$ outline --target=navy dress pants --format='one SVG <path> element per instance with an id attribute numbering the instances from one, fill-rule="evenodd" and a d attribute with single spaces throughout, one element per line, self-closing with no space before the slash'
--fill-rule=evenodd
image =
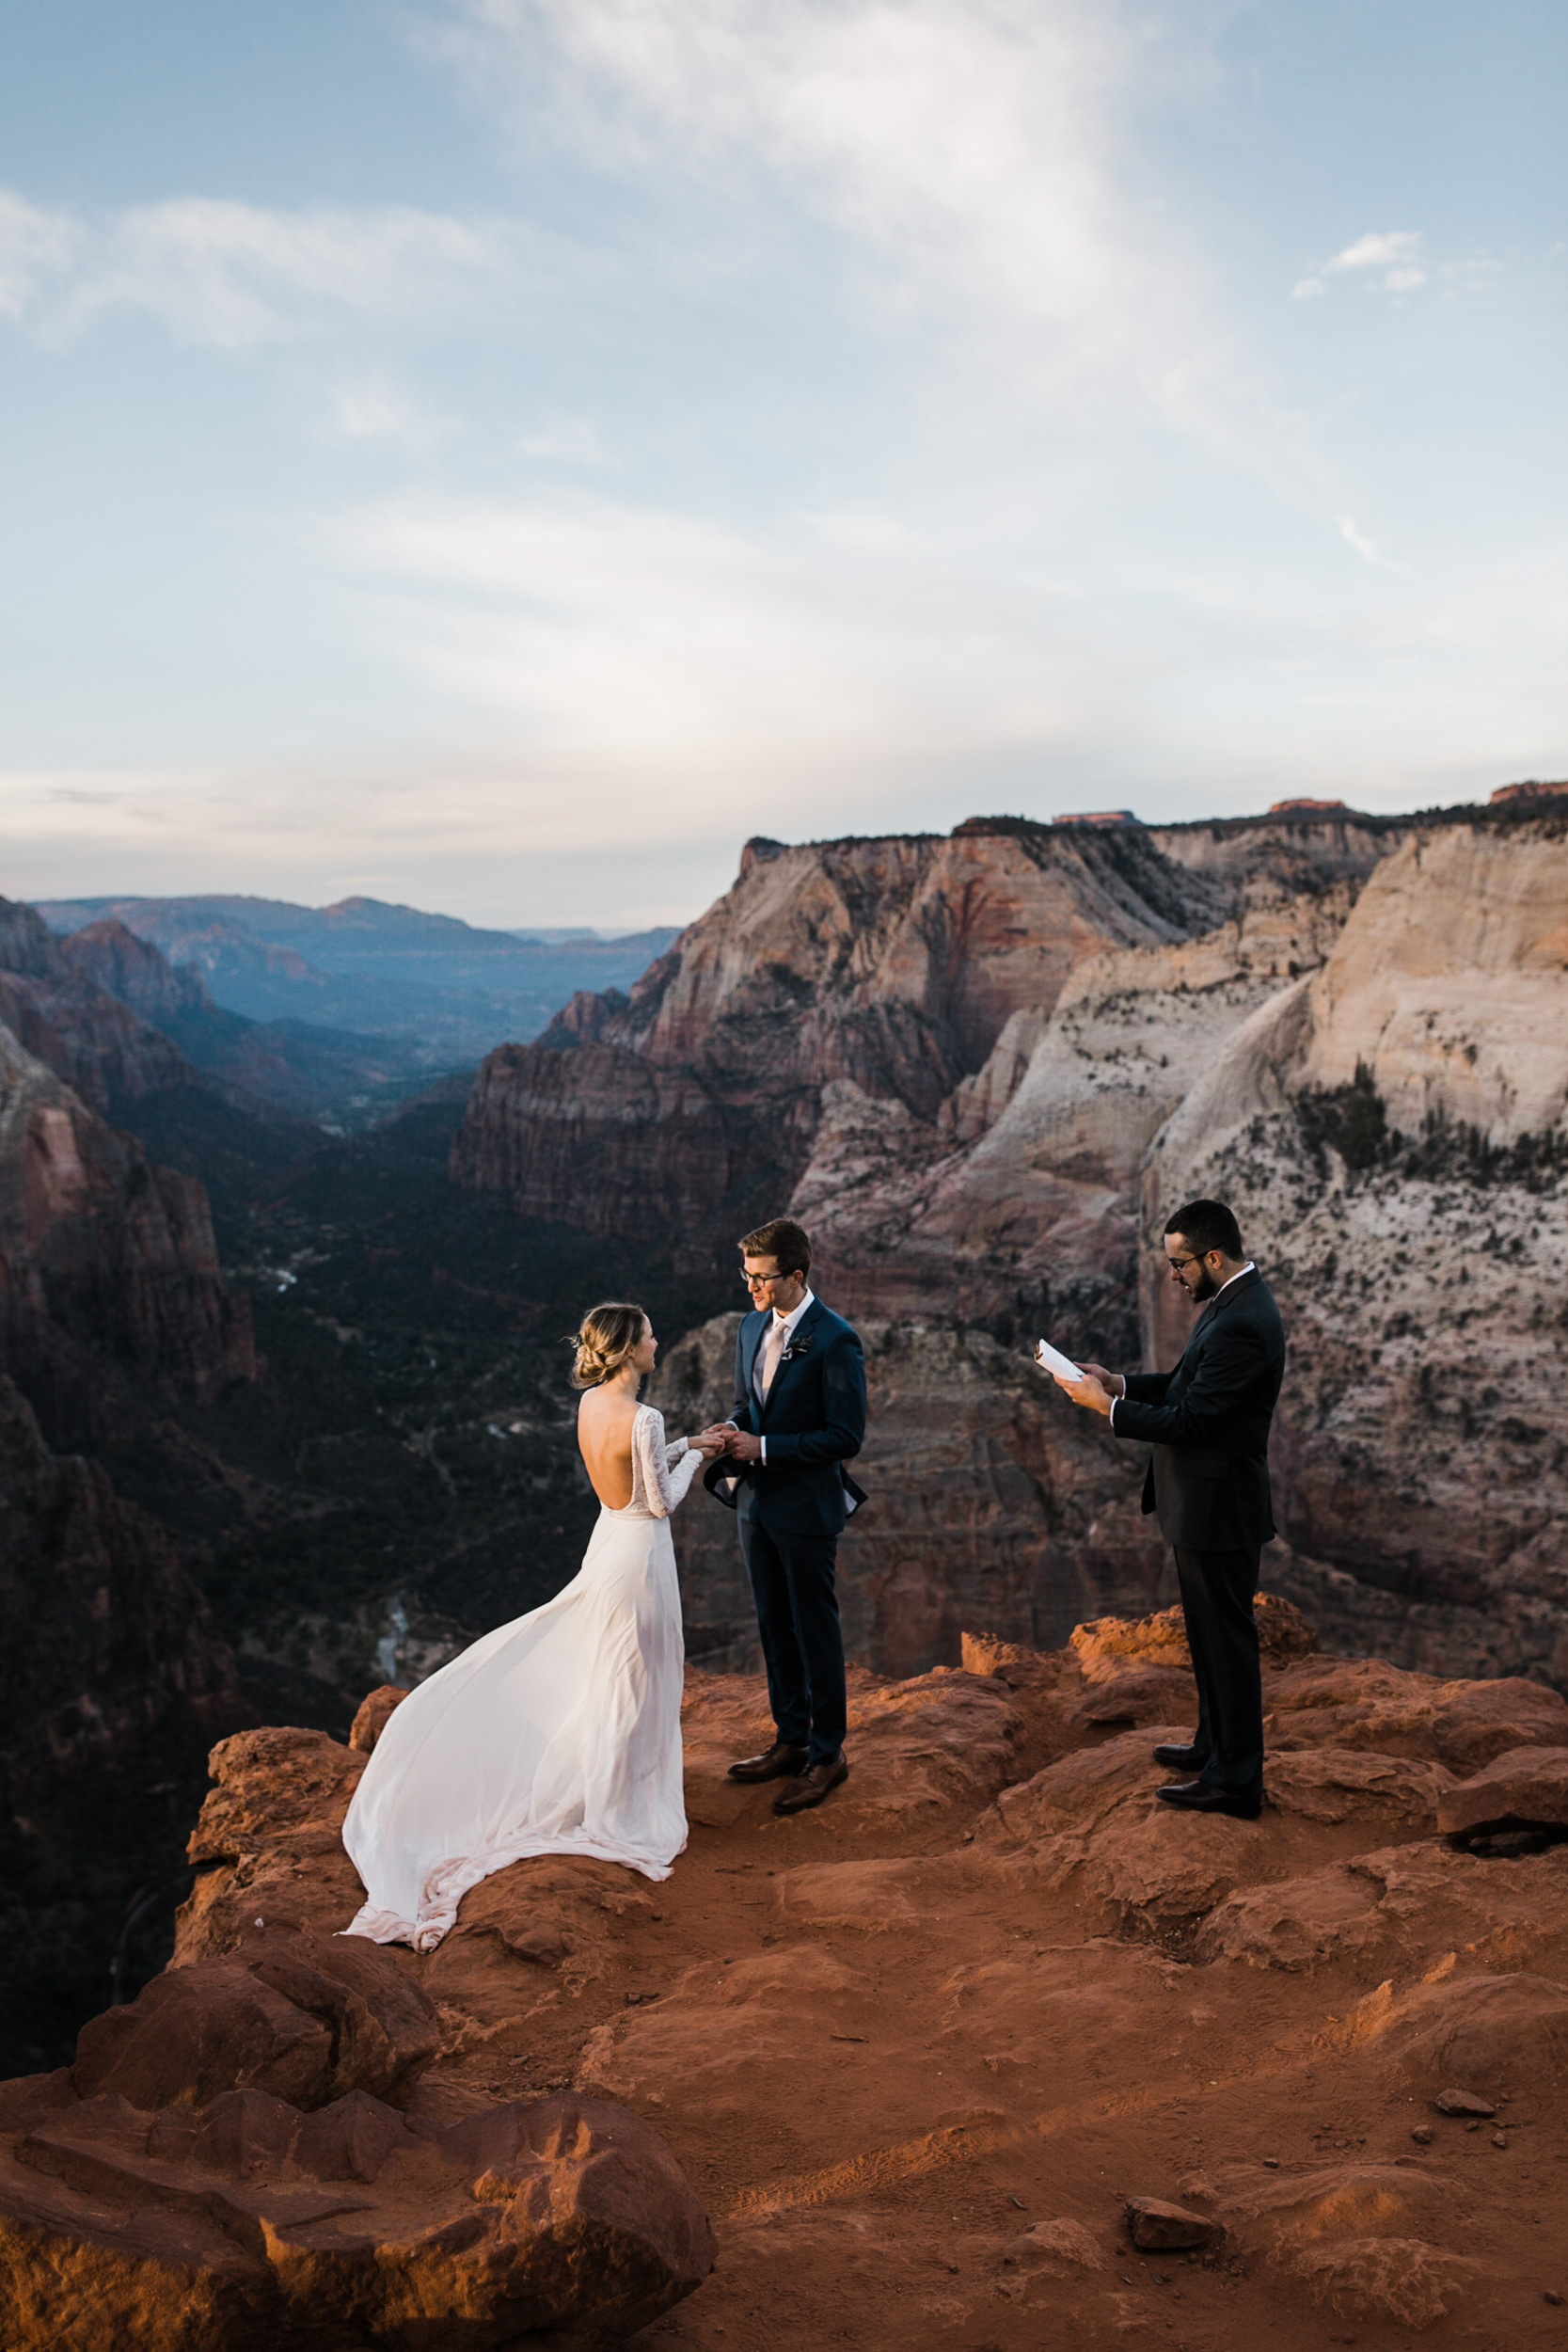
<path id="1" fill-rule="evenodd" d="M 847 1726 L 847 1697 L 843 1640 L 835 1588 L 836 1535 L 768 1530 L 745 1512 L 738 1520 L 741 1549 L 754 1601 L 778 1740 L 809 1749 L 809 1763 L 830 1762 L 842 1749 Z"/>
<path id="2" fill-rule="evenodd" d="M 1259 1583 L 1259 1557 L 1256 1550 L 1174 1550 L 1180 1592 L 1199 1700 L 1199 1721 L 1194 1746 L 1208 1753 L 1199 1778 L 1246 1800 L 1261 1800 L 1264 1744 L 1259 1645 L 1253 1606 Z"/>

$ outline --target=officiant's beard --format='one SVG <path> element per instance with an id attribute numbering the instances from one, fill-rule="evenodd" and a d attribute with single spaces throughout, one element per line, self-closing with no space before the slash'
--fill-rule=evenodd
<path id="1" fill-rule="evenodd" d="M 1195 1304 L 1202 1303 L 1215 1296 L 1221 1286 L 1210 1269 L 1205 1265 L 1200 1270 L 1197 1281 L 1189 1291 L 1189 1295 Z"/>

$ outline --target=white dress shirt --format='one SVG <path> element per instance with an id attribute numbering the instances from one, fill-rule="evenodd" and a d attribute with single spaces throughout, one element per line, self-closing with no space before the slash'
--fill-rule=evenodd
<path id="1" fill-rule="evenodd" d="M 815 1301 L 815 1295 L 808 1285 L 799 1305 L 786 1315 L 781 1315 L 774 1309 L 772 1324 L 765 1333 L 753 1362 L 752 1385 L 760 1402 L 762 1398 L 761 1381 L 764 1354 L 769 1338 L 783 1327 L 783 1350 L 791 1344 L 796 1328 Z M 766 1466 L 766 1436 L 761 1438 L 761 1463 Z M 781 1349 L 780 1364 L 784 1359 Z"/>
<path id="2" fill-rule="evenodd" d="M 1244 1275 L 1256 1270 L 1254 1262 L 1248 1260 L 1238 1271 L 1237 1275 L 1227 1279 L 1227 1282 L 1221 1285 L 1214 1295 L 1214 1299 L 1203 1302 L 1206 1307 L 1213 1304 L 1226 1289 Z M 1115 1404 L 1123 1400 L 1118 1397 L 1113 1401 L 1108 1418 L 1111 1428 L 1115 1430 Z"/>

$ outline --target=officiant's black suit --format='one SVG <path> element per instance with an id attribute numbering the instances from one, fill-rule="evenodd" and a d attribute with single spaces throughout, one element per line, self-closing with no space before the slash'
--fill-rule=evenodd
<path id="1" fill-rule="evenodd" d="M 1259 1642 L 1253 1611 L 1261 1545 L 1275 1533 L 1267 1460 L 1269 1430 L 1283 1375 L 1286 1341 L 1277 1304 L 1254 1267 L 1228 1283 L 1199 1315 L 1179 1363 L 1167 1374 L 1129 1375 L 1112 1418 L 1117 1436 L 1153 1445 L 1142 1501 L 1173 1548 L 1200 1702 L 1196 1748 L 1209 1752 L 1200 1778 L 1248 1801 L 1262 1797 L 1263 1740 Z"/>
<path id="2" fill-rule="evenodd" d="M 773 1311 L 752 1311 L 743 1318 L 736 1343 L 734 1422 L 766 1440 L 767 1462 L 740 1467 L 723 1457 L 709 1467 L 704 1484 L 737 1511 L 742 1555 L 754 1598 L 778 1740 L 809 1749 L 810 1764 L 832 1761 L 843 1745 L 847 1716 L 844 1652 L 835 1587 L 836 1547 L 848 1514 L 864 1497 L 842 1466 L 860 1452 L 865 1429 L 866 1390 L 863 1346 L 851 1326 L 814 1297 L 778 1366 L 766 1400 L 757 1397 L 753 1375 Z"/>

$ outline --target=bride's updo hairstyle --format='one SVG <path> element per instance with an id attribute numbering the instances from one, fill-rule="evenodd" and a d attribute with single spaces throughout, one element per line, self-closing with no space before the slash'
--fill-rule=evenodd
<path id="1" fill-rule="evenodd" d="M 575 1388 L 585 1389 L 599 1385 L 614 1375 L 641 1342 L 647 1319 L 641 1307 L 625 1302 L 608 1302 L 599 1304 L 584 1315 L 574 1340 L 576 1354 L 571 1376 Z"/>

